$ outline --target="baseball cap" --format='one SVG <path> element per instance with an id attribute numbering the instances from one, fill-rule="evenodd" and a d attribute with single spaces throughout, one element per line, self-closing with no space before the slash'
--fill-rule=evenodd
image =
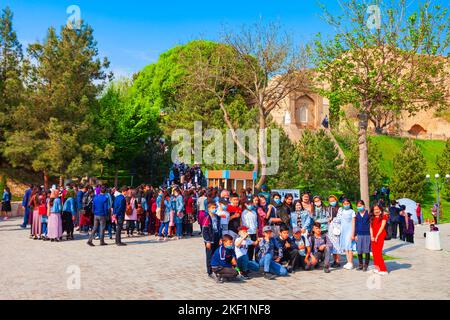
<path id="1" fill-rule="evenodd" d="M 238 231 L 247 231 L 249 228 L 246 226 L 240 226 L 238 229 Z"/>
<path id="2" fill-rule="evenodd" d="M 273 231 L 271 227 L 270 226 L 266 226 L 263 228 L 263 232 L 272 232 Z"/>

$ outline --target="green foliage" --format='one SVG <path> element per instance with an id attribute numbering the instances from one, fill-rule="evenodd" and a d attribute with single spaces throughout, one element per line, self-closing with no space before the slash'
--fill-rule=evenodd
<path id="1" fill-rule="evenodd" d="M 51 27 L 43 43 L 38 42 L 30 45 L 28 49 L 31 60 L 36 61 L 27 74 L 29 81 L 27 85 L 28 92 L 26 101 L 16 109 L 12 115 L 14 129 L 7 137 L 4 153 L 13 166 L 29 168 L 49 174 L 61 176 L 86 175 L 99 169 L 101 159 L 108 157 L 108 150 L 99 148 L 96 143 L 97 135 L 94 125 L 94 115 L 98 108 L 97 96 L 101 91 L 108 76 L 104 70 L 110 65 L 105 58 L 102 62 L 98 57 L 97 44 L 93 37 L 93 29 L 89 26 L 84 23 L 78 31 L 64 26 L 59 35 Z"/>
<path id="2" fill-rule="evenodd" d="M 393 163 L 394 173 L 391 182 L 391 188 L 396 198 L 404 198 L 402 197 L 410 198 L 417 201 L 421 201 L 423 198 L 423 193 L 426 182 L 424 178 L 426 174 L 426 163 L 421 151 L 412 140 L 407 140 L 394 159 Z"/>
<path id="3" fill-rule="evenodd" d="M 13 28 L 13 14 L 8 7 L 2 11 L 0 18 L 0 158 L 2 155 L 2 150 L 4 146 L 5 138 L 6 134 L 12 130 L 11 115 L 23 100 L 24 88 L 22 82 L 22 68 L 24 67 L 23 58 L 22 47 L 17 38 L 16 33 Z"/>
<path id="4" fill-rule="evenodd" d="M 285 188 L 290 189 L 298 186 L 300 181 L 299 177 L 298 162 L 299 164 L 298 155 L 296 151 L 296 146 L 294 145 L 286 134 L 284 130 L 275 124 L 271 124 L 268 129 L 275 129 L 279 130 L 280 134 L 279 145 L 279 154 L 278 165 L 279 169 L 277 174 L 267 176 L 267 185 L 275 188 Z M 267 148 L 270 150 L 270 144 Z M 270 131 L 268 135 L 270 137 Z"/>
<path id="5" fill-rule="evenodd" d="M 450 138 L 446 140 L 445 148 L 440 156 L 438 156 L 437 161 L 437 165 L 439 172 L 439 173 L 443 179 L 448 174 L 450 174 Z M 445 183 L 444 186 L 443 194 L 446 200 L 450 200 L 450 183 Z"/>
<path id="6" fill-rule="evenodd" d="M 296 148 L 298 155 L 298 161 L 300 176 L 300 182 L 305 188 L 315 193 L 321 193 L 323 196 L 329 194 L 331 190 L 336 190 L 338 186 L 338 168 L 343 162 L 333 141 L 324 130 L 315 132 L 307 130 L 304 131 Z"/>
<path id="7" fill-rule="evenodd" d="M 360 199 L 360 187 L 359 157 L 358 146 L 355 140 L 355 143 L 346 157 L 345 165 L 340 172 L 339 178 L 341 191 L 345 193 L 349 198 L 355 200 L 355 201 Z M 372 140 L 374 139 L 369 139 L 368 146 L 369 144 L 369 149 L 368 153 L 369 159 L 368 169 L 369 175 L 369 187 L 371 191 L 381 188 L 385 176 L 380 165 L 381 151 L 377 143 Z"/>
<path id="8" fill-rule="evenodd" d="M 0 193 L 4 194 L 3 193 L 4 188 L 7 186 L 7 179 L 6 175 L 2 175 L 0 179 Z"/>

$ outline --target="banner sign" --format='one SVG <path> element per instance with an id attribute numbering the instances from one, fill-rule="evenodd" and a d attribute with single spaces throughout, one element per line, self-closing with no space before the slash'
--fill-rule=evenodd
<path id="1" fill-rule="evenodd" d="M 285 196 L 285 195 L 289 193 L 293 195 L 294 200 L 299 200 L 301 195 L 300 190 L 296 189 L 274 189 L 276 190 L 271 190 L 271 193 L 278 193 L 281 195 L 281 199 L 283 200 Z"/>

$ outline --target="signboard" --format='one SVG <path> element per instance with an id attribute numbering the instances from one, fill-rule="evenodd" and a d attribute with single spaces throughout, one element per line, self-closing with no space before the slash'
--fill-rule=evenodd
<path id="1" fill-rule="evenodd" d="M 270 193 L 278 193 L 281 195 L 281 199 L 283 200 L 285 196 L 285 195 L 289 193 L 293 195 L 294 200 L 296 200 L 300 199 L 301 194 L 300 190 L 296 189 L 274 189 L 270 191 L 272 192 Z"/>

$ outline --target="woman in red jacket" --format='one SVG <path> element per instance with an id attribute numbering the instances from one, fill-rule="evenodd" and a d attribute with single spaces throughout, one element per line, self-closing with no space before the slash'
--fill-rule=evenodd
<path id="1" fill-rule="evenodd" d="M 388 215 L 383 214 L 383 210 L 381 206 L 376 205 L 371 208 L 371 215 L 370 222 L 371 220 L 370 228 L 371 242 L 374 264 L 375 267 L 374 272 L 380 275 L 387 275 L 387 269 L 382 255 L 385 237 L 386 237 L 386 231 L 385 229 L 388 217 Z"/>
<path id="2" fill-rule="evenodd" d="M 185 211 L 186 215 L 183 217 L 184 231 L 184 235 L 187 236 L 192 237 L 193 233 L 193 223 L 195 222 L 194 209 L 194 205 L 193 192 L 190 190 L 186 190 L 184 194 L 185 204 Z"/>

